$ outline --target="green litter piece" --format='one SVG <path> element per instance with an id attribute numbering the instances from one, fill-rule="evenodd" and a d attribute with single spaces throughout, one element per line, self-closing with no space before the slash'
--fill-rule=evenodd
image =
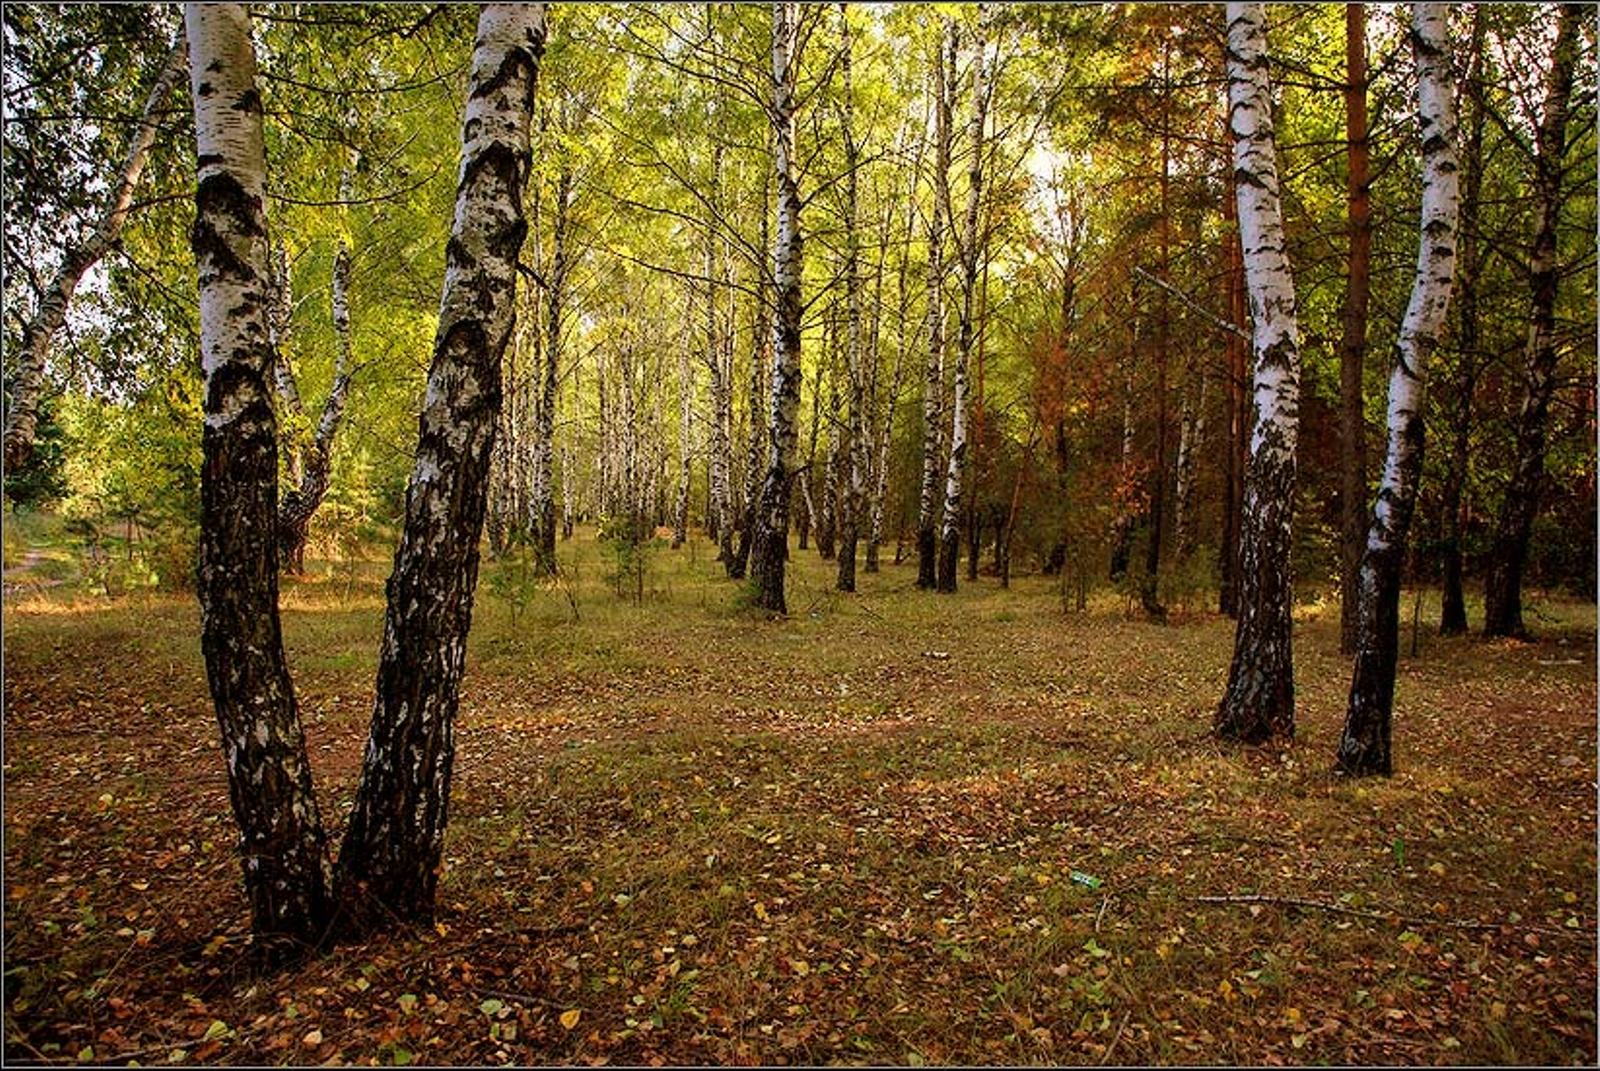
<path id="1" fill-rule="evenodd" d="M 1103 883 L 1102 879 L 1078 870 L 1070 870 L 1069 878 L 1071 882 L 1084 886 L 1090 889 L 1099 889 Z"/>

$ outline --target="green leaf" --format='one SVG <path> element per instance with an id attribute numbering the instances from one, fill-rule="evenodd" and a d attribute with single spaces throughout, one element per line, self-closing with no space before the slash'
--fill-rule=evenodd
<path id="1" fill-rule="evenodd" d="M 480 1011 L 487 1016 L 493 1016 L 497 1014 L 504 1008 L 504 1004 L 501 1000 L 493 998 L 487 998 L 480 1005 Z"/>

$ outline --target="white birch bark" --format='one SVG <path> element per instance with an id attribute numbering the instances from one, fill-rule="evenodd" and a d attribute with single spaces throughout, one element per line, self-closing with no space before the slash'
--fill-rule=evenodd
<path id="1" fill-rule="evenodd" d="M 487 472 L 502 395 L 502 359 L 514 328 L 518 259 L 527 229 L 522 200 L 531 161 L 530 128 L 536 80 L 545 37 L 544 4 L 488 4 L 480 12 L 468 80 L 459 175 L 434 352 L 419 422 L 418 448 L 406 498 L 405 522 L 389 585 L 374 710 L 358 790 L 338 863 L 353 926 L 431 918 L 441 865 L 454 754 L 453 729 L 465 659 L 487 493 Z"/>
<path id="2" fill-rule="evenodd" d="M 280 629 L 274 532 L 277 490 L 277 431 L 270 384 L 274 355 L 269 336 L 270 273 L 264 201 L 266 163 L 248 10 L 241 4 L 190 4 L 185 10 L 197 143 L 196 222 L 191 236 L 198 270 L 203 404 L 199 589 L 203 654 L 227 766 L 231 804 L 240 829 L 245 881 L 255 934 L 269 958 L 321 939 L 329 915 L 325 842 Z"/>
<path id="3" fill-rule="evenodd" d="M 1361 564 L 1357 650 L 1345 726 L 1338 751 L 1338 768 L 1349 774 L 1389 774 L 1392 770 L 1390 730 L 1398 644 L 1398 607 L 1407 536 L 1421 475 L 1428 365 L 1443 330 L 1454 281 L 1459 197 L 1455 87 L 1448 30 L 1448 6 L 1441 3 L 1414 3 L 1411 36 L 1417 71 L 1417 107 L 1422 159 L 1422 200 L 1418 256 L 1411 296 L 1399 330 L 1389 385 L 1386 458 Z"/>
<path id="4" fill-rule="evenodd" d="M 960 246 L 962 304 L 960 311 L 958 345 L 952 396 L 951 440 L 946 475 L 936 589 L 949 594 L 955 591 L 960 545 L 960 526 L 967 444 L 967 377 L 977 332 L 974 307 L 980 263 L 979 218 L 982 198 L 984 134 L 992 85 L 992 60 L 987 47 L 989 8 L 979 3 L 977 28 L 973 51 L 973 100 L 968 135 L 971 144 L 967 196 Z"/>
<path id="5" fill-rule="evenodd" d="M 120 235 L 133 204 L 133 196 L 146 165 L 159 128 L 159 112 L 185 74 L 186 40 L 182 33 L 173 44 L 148 93 L 122 165 L 114 181 L 106 210 L 88 236 L 63 252 L 61 264 L 43 292 L 33 316 L 23 326 L 13 393 L 5 419 L 3 443 L 4 467 L 13 472 L 30 458 L 34 445 L 50 347 L 66 318 L 69 306 L 83 275 L 112 249 Z"/>
<path id="6" fill-rule="evenodd" d="M 918 588 L 931 589 L 937 584 L 937 520 L 945 351 L 945 328 L 943 239 L 950 198 L 948 176 L 950 161 L 952 74 L 956 44 L 954 25 L 946 18 L 934 66 L 935 151 L 933 203 L 928 226 L 927 309 L 928 353 L 924 376 L 922 474 L 918 520 Z"/>
<path id="7" fill-rule="evenodd" d="M 1291 641 L 1292 581 L 1290 559 L 1297 456 L 1300 360 L 1295 294 L 1283 231 L 1269 81 L 1265 6 L 1260 3 L 1234 3 L 1226 5 L 1228 90 L 1239 227 L 1253 328 L 1255 421 L 1248 452 L 1241 546 L 1240 610 L 1228 687 L 1216 713 L 1215 728 L 1221 737 L 1255 744 L 1274 737 L 1294 736 L 1294 689 Z"/>
<path id="8" fill-rule="evenodd" d="M 802 207 L 795 154 L 796 114 L 796 79 L 799 61 L 799 10 L 793 2 L 773 3 L 772 74 L 772 99 L 769 111 L 773 144 L 773 166 L 777 187 L 777 222 L 773 254 L 775 304 L 773 330 L 773 365 L 768 426 L 768 462 L 756 522 L 750 567 L 756 606 L 778 613 L 786 612 L 784 580 L 791 489 L 797 445 L 796 418 L 799 404 L 803 245 L 800 217 Z"/>

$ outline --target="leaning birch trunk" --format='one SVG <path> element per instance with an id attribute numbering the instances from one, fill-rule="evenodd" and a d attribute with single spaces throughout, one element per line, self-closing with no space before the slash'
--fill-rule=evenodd
<path id="1" fill-rule="evenodd" d="M 935 153 L 933 203 L 928 225 L 927 300 L 928 349 L 923 396 L 923 423 L 922 474 L 918 519 L 918 588 L 933 589 L 937 582 L 937 514 L 945 348 L 945 329 L 943 240 L 945 220 L 949 200 L 948 175 L 950 164 L 951 88 L 945 59 L 954 49 L 954 26 L 947 18 L 934 66 Z"/>
<path id="2" fill-rule="evenodd" d="M 796 76 L 799 59 L 798 10 L 792 2 L 773 4 L 773 70 L 771 116 L 774 172 L 777 183 L 777 230 L 773 254 L 775 306 L 767 465 L 756 516 L 750 566 L 754 605 L 775 613 L 786 613 L 784 584 L 790 500 L 797 443 L 796 418 L 799 403 L 803 244 L 800 222 L 801 201 L 795 155 L 796 109 Z"/>
<path id="3" fill-rule="evenodd" d="M 1517 424 L 1514 470 L 1498 515 L 1490 572 L 1485 584 L 1484 631 L 1485 636 L 1525 636 L 1527 631 L 1522 618 L 1521 591 L 1530 537 L 1544 478 L 1549 408 L 1555 388 L 1555 373 L 1560 351 L 1556 343 L 1555 303 L 1560 272 L 1557 232 L 1563 199 L 1563 166 L 1569 105 L 1580 42 L 1579 24 L 1585 6 L 1565 3 L 1561 10 L 1537 144 L 1535 164 L 1538 220 L 1529 266 L 1532 294 L 1532 311 L 1525 352 L 1525 393 Z"/>
<path id="4" fill-rule="evenodd" d="M 1253 326 L 1255 419 L 1245 476 L 1239 583 L 1239 616 L 1228 684 L 1213 721 L 1219 737 L 1251 743 L 1294 736 L 1294 686 L 1291 641 L 1292 625 L 1291 527 L 1296 475 L 1300 355 L 1293 280 L 1285 246 L 1275 156 L 1264 4 L 1234 2 L 1227 5 L 1227 72 L 1240 233 Z"/>
<path id="5" fill-rule="evenodd" d="M 3 457 L 5 470 L 14 472 L 31 458 L 36 436 L 48 355 L 54 337 L 64 324 L 71 300 L 83 276 L 115 246 L 131 209 L 134 193 L 159 130 L 159 112 L 185 74 L 185 39 L 181 33 L 170 51 L 147 96 L 126 157 L 114 183 L 107 209 L 91 233 L 79 244 L 64 251 L 59 269 L 44 289 L 33 317 L 24 323 L 20 341 L 15 385 L 4 424 Z"/>
<path id="6" fill-rule="evenodd" d="M 529 130 L 537 73 L 545 36 L 544 4 L 494 4 L 481 8 L 473 54 L 462 137 L 461 162 L 434 353 L 420 419 L 416 461 L 407 491 L 405 523 L 390 580 L 374 712 L 358 790 L 339 860 L 342 898 L 357 931 L 384 920 L 431 919 L 442 857 L 453 757 L 453 729 L 478 566 L 488 467 L 501 395 L 501 360 L 514 327 L 517 260 L 526 231 L 522 195 L 531 161 Z"/>
<path id="7" fill-rule="evenodd" d="M 1458 211 L 1457 133 L 1447 5 L 1440 3 L 1413 4 L 1412 44 L 1418 73 L 1417 99 L 1422 161 L 1422 203 L 1418 262 L 1410 301 L 1399 331 L 1389 387 L 1386 459 L 1361 565 L 1356 657 L 1344 729 L 1337 753 L 1337 769 L 1351 776 L 1392 773 L 1390 736 L 1398 644 L 1400 589 L 1409 523 L 1414 510 L 1422 466 L 1427 369 L 1444 326 L 1454 278 Z"/>
<path id="8" fill-rule="evenodd" d="M 300 453 L 300 472 L 298 484 L 285 495 L 278 511 L 278 536 L 281 560 L 292 573 L 304 573 L 304 556 L 311 520 L 324 499 L 330 484 L 333 444 L 342 420 L 348 396 L 353 366 L 348 292 L 350 267 L 349 249 L 342 241 L 336 253 L 332 271 L 332 319 L 336 340 L 334 380 L 321 412 L 311 443 Z"/>
<path id="9" fill-rule="evenodd" d="M 191 236 L 198 269 L 202 367 L 204 376 L 199 583 L 202 648 L 228 770 L 230 801 L 240 829 L 245 889 L 251 903 L 253 932 L 263 954 L 271 961 L 322 938 L 329 916 L 326 845 L 280 630 L 275 533 L 278 447 L 271 381 L 274 360 L 267 323 L 269 257 L 264 206 L 265 164 L 261 111 L 247 8 L 238 4 L 189 4 L 186 9 L 197 142 L 197 217 Z"/>
<path id="10" fill-rule="evenodd" d="M 969 182 L 960 250 L 962 302 L 960 310 L 958 347 L 952 394 L 951 440 L 947 467 L 936 584 L 938 592 L 955 593 L 968 432 L 966 405 L 968 371 L 976 339 L 975 300 L 978 271 L 982 257 L 979 245 L 979 216 L 982 194 L 984 135 L 992 72 L 989 67 L 985 33 L 988 10 L 980 3 L 973 61 L 973 108 L 969 129 L 972 154 L 968 170 Z"/>
<path id="11" fill-rule="evenodd" d="M 535 413 L 530 474 L 529 524 L 538 563 L 550 576 L 556 573 L 554 488 L 552 470 L 554 422 L 562 347 L 568 273 L 571 267 L 568 246 L 569 213 L 573 182 L 570 166 L 563 165 L 557 179 L 552 258 L 546 292 L 546 319 L 540 387 Z"/>

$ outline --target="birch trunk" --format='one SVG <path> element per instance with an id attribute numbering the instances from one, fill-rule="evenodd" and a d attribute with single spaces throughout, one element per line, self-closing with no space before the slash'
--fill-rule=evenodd
<path id="1" fill-rule="evenodd" d="M 552 258 L 547 278 L 544 341 L 531 447 L 529 519 L 528 525 L 539 564 L 551 575 L 556 573 L 553 465 L 553 438 L 567 298 L 567 281 L 571 266 L 568 231 L 573 181 L 571 168 L 563 163 L 557 179 L 554 208 Z"/>
<path id="2" fill-rule="evenodd" d="M 1228 445 L 1225 462 L 1225 497 L 1219 561 L 1219 612 L 1237 618 L 1239 603 L 1240 543 L 1244 494 L 1243 489 L 1250 415 L 1246 349 L 1243 338 L 1230 331 L 1224 341 L 1228 370 Z M 1230 166 L 1224 205 L 1225 232 L 1224 236 L 1225 292 L 1230 322 L 1241 325 L 1246 321 L 1246 292 L 1241 244 L 1237 226 L 1236 180 Z"/>
<path id="3" fill-rule="evenodd" d="M 680 402 L 679 457 L 679 478 L 674 507 L 674 528 L 671 546 L 674 550 L 683 545 L 687 537 L 691 476 L 691 447 L 694 382 L 693 367 L 687 346 L 680 346 L 678 372 Z"/>
<path id="4" fill-rule="evenodd" d="M 1441 544 L 1441 636 L 1464 635 L 1468 630 L 1463 584 L 1462 517 L 1464 489 L 1468 474 L 1473 401 L 1480 358 L 1480 327 L 1477 289 L 1480 263 L 1479 227 L 1478 218 L 1483 174 L 1482 153 L 1485 112 L 1480 94 L 1487 25 L 1481 8 L 1474 11 L 1464 98 L 1469 108 L 1462 157 L 1463 170 L 1458 241 L 1456 363 L 1449 413 L 1450 449 L 1441 496 L 1442 535 Z"/>
<path id="5" fill-rule="evenodd" d="M 749 437 L 747 445 L 745 504 L 736 553 L 724 562 L 730 579 L 743 579 L 747 571 L 762 487 L 765 438 L 761 413 L 770 364 L 766 272 L 757 271 L 757 291 L 752 326 L 752 346 L 750 375 L 748 387 Z M 759 248 L 765 249 L 769 238 L 768 205 L 768 186 L 764 180 L 761 201 L 761 236 Z"/>
<path id="6" fill-rule="evenodd" d="M 347 245 L 341 242 L 335 256 L 331 285 L 332 322 L 336 341 L 334 378 L 310 443 L 304 450 L 298 451 L 299 471 L 297 485 L 286 494 L 279 506 L 277 521 L 280 556 L 287 569 L 296 574 L 304 574 L 304 556 L 311 520 L 324 499 L 330 485 L 333 446 L 346 406 L 353 369 L 353 347 L 351 339 L 349 300 L 350 253 Z"/>
<path id="7" fill-rule="evenodd" d="M 846 470 L 843 493 L 840 503 L 840 530 L 836 587 L 840 592 L 856 591 L 856 565 L 860 521 L 864 511 L 868 461 L 865 354 L 863 350 L 860 257 L 858 168 L 860 163 L 860 147 L 856 139 L 853 118 L 852 40 L 850 35 L 848 8 L 841 4 L 840 19 L 842 30 L 843 131 L 847 172 L 845 198 L 846 260 L 846 316 L 845 365 L 847 376 L 847 424 L 844 435 Z"/>
<path id="8" fill-rule="evenodd" d="M 462 678 L 484 514 L 487 470 L 501 398 L 501 361 L 514 327 L 517 260 L 526 232 L 522 198 L 531 161 L 529 131 L 537 73 L 545 36 L 544 4 L 491 4 L 481 9 L 469 77 L 456 203 L 449 241 L 439 323 L 420 421 L 416 459 L 406 496 L 405 523 L 390 579 L 373 717 L 358 790 L 339 860 L 342 894 L 356 930 L 387 919 L 430 919 L 440 872 L 453 760 L 453 726 Z"/>
<path id="9" fill-rule="evenodd" d="M 750 567 L 755 606 L 777 613 L 786 613 L 784 584 L 790 502 L 797 442 L 796 417 L 799 403 L 803 241 L 800 225 L 801 201 L 795 152 L 796 112 L 795 86 L 799 57 L 799 10 L 793 2 L 773 4 L 772 101 L 769 113 L 772 128 L 774 173 L 777 185 L 777 229 L 773 253 L 775 304 L 767 463 L 755 524 Z"/>
<path id="10" fill-rule="evenodd" d="M 1250 743 L 1294 736 L 1294 685 L 1292 655 L 1292 517 L 1296 477 L 1300 359 L 1295 297 L 1283 230 L 1271 108 L 1264 4 L 1231 2 L 1226 6 L 1228 89 L 1241 244 L 1253 323 L 1255 419 L 1245 476 L 1239 582 L 1239 616 L 1228 684 L 1213 721 L 1219 737 Z"/>
<path id="11" fill-rule="evenodd" d="M 159 129 L 159 113 L 186 72 L 185 36 L 181 34 L 173 44 L 148 93 L 121 169 L 114 180 L 108 206 L 91 233 L 78 244 L 64 250 L 58 270 L 42 292 L 33 316 L 22 325 L 15 383 L 6 415 L 3 438 L 4 469 L 14 473 L 31 458 L 37 432 L 40 405 L 44 390 L 47 359 L 53 339 L 65 321 L 70 303 L 83 276 L 115 246 L 133 204 L 133 197 Z"/>
<path id="12" fill-rule="evenodd" d="M 1180 440 L 1175 464 L 1176 473 L 1174 531 L 1177 555 L 1180 561 L 1187 561 L 1193 554 L 1195 542 L 1194 523 L 1194 502 L 1196 458 L 1204 451 L 1209 380 L 1203 367 L 1196 367 L 1193 372 L 1198 379 L 1198 388 L 1184 399 L 1180 421 Z"/>
<path id="13" fill-rule="evenodd" d="M 280 630 L 275 532 L 278 448 L 271 382 L 274 360 L 267 321 L 269 260 L 264 202 L 266 164 L 248 9 L 238 4 L 190 4 L 185 11 L 197 139 L 197 216 L 191 239 L 198 269 L 202 366 L 204 381 L 199 582 L 203 655 L 227 766 L 230 800 L 241 834 L 244 879 L 256 941 L 268 960 L 282 959 L 298 946 L 320 942 L 329 917 L 326 845 Z"/>
<path id="14" fill-rule="evenodd" d="M 1444 326 L 1454 278 L 1459 197 L 1456 149 L 1455 83 L 1448 30 L 1448 6 L 1439 2 L 1413 4 L 1412 44 L 1416 62 L 1419 132 L 1422 151 L 1422 204 L 1418 261 L 1411 297 L 1399 331 L 1389 387 L 1386 459 L 1361 565 L 1357 649 L 1346 720 L 1337 755 L 1338 770 L 1349 775 L 1391 774 L 1391 721 L 1398 646 L 1399 600 L 1407 537 L 1422 467 L 1427 369 Z"/>
<path id="15" fill-rule="evenodd" d="M 1356 649 L 1362 549 L 1366 533 L 1366 460 L 1363 376 L 1367 337 L 1372 226 L 1370 196 L 1370 147 L 1367 131 L 1367 81 L 1365 47 L 1365 6 L 1357 2 L 1346 6 L 1347 76 L 1345 90 L 1347 153 L 1347 226 L 1349 239 L 1340 349 L 1341 441 L 1341 653 L 1352 654 Z"/>
<path id="16" fill-rule="evenodd" d="M 1555 305 L 1559 273 L 1557 229 L 1563 201 L 1563 176 L 1567 121 L 1579 43 L 1579 25 L 1584 5 L 1562 4 L 1538 138 L 1534 172 L 1538 219 L 1530 265 L 1532 308 L 1525 353 L 1525 393 L 1518 420 L 1513 475 L 1505 494 L 1497 522 L 1491 569 L 1485 585 L 1485 636 L 1527 636 L 1522 616 L 1521 593 L 1529 541 L 1543 483 L 1549 406 L 1555 389 L 1555 373 L 1559 355 L 1555 340 Z"/>
<path id="17" fill-rule="evenodd" d="M 923 397 L 923 466 L 918 521 L 918 588 L 931 589 L 937 586 L 938 554 L 937 509 L 941 427 L 943 420 L 943 390 L 945 347 L 944 269 L 943 254 L 944 227 L 950 199 L 948 180 L 951 152 L 951 122 L 953 78 L 946 68 L 954 66 L 955 32 L 953 23 L 946 19 L 934 69 L 935 151 L 933 204 L 928 229 L 927 306 L 928 351 Z"/>
<path id="18" fill-rule="evenodd" d="M 980 258 L 978 221 L 982 195 L 984 130 L 989 100 L 989 85 L 992 73 L 986 43 L 988 9 L 980 3 L 973 53 L 973 99 L 969 130 L 972 154 L 968 169 L 968 187 L 963 226 L 958 254 L 961 265 L 961 301 L 957 354 L 953 380 L 950 451 L 947 464 L 936 583 L 936 590 L 944 594 L 956 592 L 968 432 L 967 423 L 968 373 L 976 338 L 975 302 Z"/>

